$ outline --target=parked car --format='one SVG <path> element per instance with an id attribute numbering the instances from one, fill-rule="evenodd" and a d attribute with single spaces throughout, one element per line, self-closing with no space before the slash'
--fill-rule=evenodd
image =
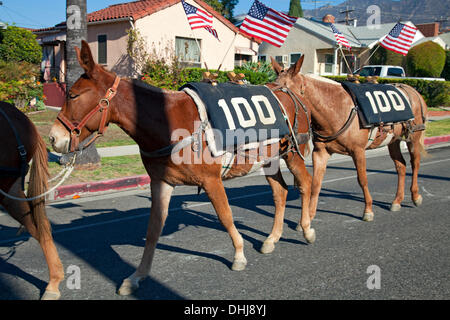
<path id="1" fill-rule="evenodd" d="M 372 76 L 377 76 L 381 78 L 402 78 L 413 79 L 428 80 L 441 81 L 445 81 L 445 79 L 441 78 L 414 77 L 407 77 L 403 67 L 399 66 L 385 65 L 369 65 L 355 71 L 354 74 L 358 74 L 363 77 Z"/>
<path id="2" fill-rule="evenodd" d="M 369 66 L 364 66 L 364 67 L 355 71 L 355 74 L 358 74 L 363 77 L 371 76 L 388 77 L 403 77 L 407 76 L 403 68 L 399 66 L 379 65 L 367 65 Z"/>

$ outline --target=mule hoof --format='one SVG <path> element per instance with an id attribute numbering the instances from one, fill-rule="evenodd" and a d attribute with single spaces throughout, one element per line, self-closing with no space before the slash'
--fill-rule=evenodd
<path id="1" fill-rule="evenodd" d="M 45 292 L 41 298 L 41 300 L 59 300 L 61 296 L 62 295 L 58 292 L 45 291 Z"/>
<path id="2" fill-rule="evenodd" d="M 308 232 L 304 233 L 304 237 L 306 241 L 310 244 L 313 244 L 316 240 L 316 234 L 314 229 L 312 227 Z"/>
<path id="3" fill-rule="evenodd" d="M 296 231 L 301 232 L 303 231 L 303 229 L 300 223 L 299 223 L 296 228 Z"/>
<path id="4" fill-rule="evenodd" d="M 260 251 L 263 254 L 269 254 L 273 252 L 275 248 L 275 247 L 274 243 L 269 241 L 270 242 L 265 241 L 267 242 L 264 242 L 262 247 Z"/>
<path id="5" fill-rule="evenodd" d="M 130 295 L 134 292 L 139 288 L 139 284 L 131 281 L 129 279 L 125 279 L 122 284 L 118 291 L 118 294 L 122 296 L 126 296 Z"/>
<path id="6" fill-rule="evenodd" d="M 390 208 L 391 213 L 392 212 L 396 212 L 401 210 L 401 205 L 396 203 L 393 203 Z"/>
<path id="7" fill-rule="evenodd" d="M 365 212 L 363 217 L 363 221 L 370 222 L 374 220 L 374 213 L 372 212 Z"/>
<path id="8" fill-rule="evenodd" d="M 234 262 L 231 268 L 234 271 L 243 271 L 246 267 L 247 261 L 234 261 Z"/>
<path id="9" fill-rule="evenodd" d="M 414 205 L 418 207 L 419 206 L 423 203 L 423 197 L 419 195 L 419 198 L 417 200 L 413 200 Z"/>

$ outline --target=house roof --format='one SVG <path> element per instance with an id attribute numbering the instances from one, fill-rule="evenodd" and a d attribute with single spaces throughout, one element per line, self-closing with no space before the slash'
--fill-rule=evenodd
<path id="1" fill-rule="evenodd" d="M 115 21 L 114 20 L 130 18 L 135 21 L 177 4 L 181 2 L 181 0 L 140 0 L 137 1 L 112 5 L 109 7 L 87 14 L 88 23 Z M 240 30 L 227 19 L 220 14 L 204 1 L 200 0 L 193 0 L 216 18 L 236 33 Z M 50 31 L 62 26 L 65 27 L 65 22 L 54 27 L 34 30 L 34 32 L 41 32 Z M 243 36 L 256 42 L 261 44 L 261 41 L 244 35 Z"/>

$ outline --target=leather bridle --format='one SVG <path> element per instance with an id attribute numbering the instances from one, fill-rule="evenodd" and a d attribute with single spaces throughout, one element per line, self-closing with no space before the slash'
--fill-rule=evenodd
<path id="1" fill-rule="evenodd" d="M 57 118 L 67 129 L 70 133 L 70 152 L 74 152 L 78 148 L 80 144 L 79 137 L 83 128 L 85 127 L 87 123 L 97 112 L 101 112 L 101 119 L 98 130 L 87 138 L 90 138 L 87 143 L 83 143 L 82 148 L 86 148 L 105 132 L 107 125 L 108 112 L 111 100 L 113 99 L 117 92 L 117 89 L 121 80 L 119 76 L 116 76 L 112 87 L 108 89 L 104 97 L 99 101 L 98 105 L 83 118 L 80 123 L 76 125 L 65 117 L 60 111 Z"/>

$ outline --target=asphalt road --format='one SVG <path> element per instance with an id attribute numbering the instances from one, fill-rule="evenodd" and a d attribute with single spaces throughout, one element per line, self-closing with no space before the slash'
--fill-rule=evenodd
<path id="1" fill-rule="evenodd" d="M 363 196 L 356 179 L 356 173 L 350 158 L 330 162 L 321 194 L 318 212 L 313 224 L 317 234 L 317 242 L 309 246 L 295 229 L 300 215 L 299 192 L 292 187 L 293 179 L 289 172 L 283 173 L 290 186 L 283 236 L 272 255 L 262 255 L 259 251 L 272 226 L 273 207 L 270 189 L 263 176 L 256 175 L 225 182 L 236 225 L 245 240 L 245 253 L 249 264 L 244 272 L 230 271 L 234 251 L 230 238 L 221 225 L 205 195 L 197 195 L 197 188 L 178 186 L 172 199 L 169 216 L 158 245 L 150 277 L 142 283 L 141 288 L 131 297 L 121 297 L 115 293 L 124 278 L 133 272 L 141 257 L 151 201 L 148 189 L 49 205 L 48 215 L 53 224 L 54 236 L 66 272 L 66 280 L 61 283 L 62 299 L 174 299 L 253 300 L 268 299 L 281 300 L 318 299 L 450 299 L 449 271 L 450 267 L 450 214 L 450 145 L 429 150 L 432 157 L 423 160 L 420 172 L 420 190 L 425 202 L 419 209 L 413 206 L 409 193 L 410 171 L 408 166 L 406 198 L 401 212 L 391 213 L 389 207 L 396 189 L 397 176 L 392 162 L 386 154 L 376 154 L 368 159 L 369 186 L 374 200 L 375 221 L 367 222 L 361 221 L 364 205 Z M 37 242 L 27 236 L 15 237 L 18 225 L 10 217 L 0 213 L 0 299 L 39 299 L 46 285 L 48 274 L 44 259 Z M 80 269 L 80 289 L 69 289 L 73 266 Z M 368 283 L 376 287 L 369 289 Z"/>

